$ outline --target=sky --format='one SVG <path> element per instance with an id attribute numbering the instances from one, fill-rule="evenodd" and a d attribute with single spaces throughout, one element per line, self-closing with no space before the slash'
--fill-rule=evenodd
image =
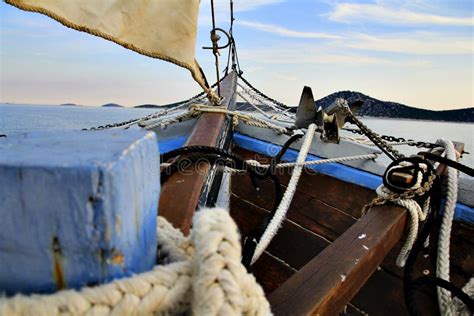
<path id="1" fill-rule="evenodd" d="M 316 99 L 341 90 L 358 91 L 379 99 L 433 110 L 474 107 L 474 1 L 470 0 L 258 0 L 235 0 L 235 17 L 234 34 L 244 76 L 264 93 L 287 104 L 297 104 L 303 87 L 311 86 Z M 20 10 L 2 2 L 0 4 L 0 102 L 42 104 L 72 103 L 96 106 L 111 102 L 129 106 L 148 103 L 163 104 L 185 99 L 199 92 L 200 88 L 192 79 L 187 70 L 168 63 L 143 56 L 108 41 L 66 28 L 48 17 Z M 209 34 L 211 22 L 209 0 L 201 0 L 196 56 L 211 83 L 215 81 L 214 58 L 210 50 L 202 50 L 202 46 L 209 46 Z M 229 1 L 215 0 L 218 27 L 227 29 L 229 25 Z M 226 52 L 222 52 L 221 65 L 226 63 Z"/>

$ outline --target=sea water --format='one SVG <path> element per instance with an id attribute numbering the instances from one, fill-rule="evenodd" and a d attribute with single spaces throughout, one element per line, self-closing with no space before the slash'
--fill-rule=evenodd
<path id="1" fill-rule="evenodd" d="M 74 130 L 124 121 L 134 118 L 138 118 L 159 111 L 159 109 L 113 108 L 90 107 L 80 106 L 53 106 L 0 104 L 0 134 L 9 134 L 21 132 L 30 132 L 48 130 Z M 377 133 L 421 141 L 433 142 L 441 138 L 465 143 L 465 151 L 472 153 L 464 155 L 462 162 L 474 168 L 474 123 L 461 123 L 430 121 L 374 118 L 362 118 L 363 122 L 370 128 Z M 425 150 L 414 147 L 404 146 L 395 147 L 403 153 L 409 155 Z M 344 132 L 345 136 L 360 136 Z"/>

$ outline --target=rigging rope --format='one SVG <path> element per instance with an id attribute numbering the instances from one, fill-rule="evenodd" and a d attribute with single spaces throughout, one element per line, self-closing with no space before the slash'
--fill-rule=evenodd
<path id="1" fill-rule="evenodd" d="M 316 160 L 306 161 L 299 165 L 297 162 L 291 162 L 279 163 L 274 166 L 276 169 L 289 168 L 298 166 L 307 167 L 323 164 L 334 163 L 338 163 L 351 161 L 362 160 L 369 160 L 376 159 L 381 153 L 374 153 L 370 154 L 362 155 L 332 158 Z M 255 160 L 246 160 L 247 164 L 256 166 L 267 169 L 272 166 L 269 164 L 261 164 Z M 241 170 L 229 168 L 226 168 L 226 172 L 231 173 L 240 173 Z M 162 164 L 163 168 L 167 166 L 166 164 Z"/>
<path id="2" fill-rule="evenodd" d="M 297 159 L 297 164 L 293 170 L 287 189 L 284 194 L 279 206 L 257 245 L 252 260 L 252 264 L 260 257 L 271 241 L 279 229 L 286 215 L 296 190 L 297 185 L 303 169 L 302 165 L 305 161 L 310 148 L 311 143 L 316 130 L 316 124 L 310 124 L 307 131 Z"/>
<path id="3" fill-rule="evenodd" d="M 238 76 L 249 88 L 262 97 L 275 104 L 276 105 L 286 109 L 291 109 L 291 107 L 268 96 L 256 88 L 252 85 L 243 77 L 241 73 L 237 73 Z"/>
<path id="4" fill-rule="evenodd" d="M 280 134 L 288 134 L 289 132 L 287 128 L 279 126 L 257 117 L 249 114 L 245 114 L 238 111 L 232 111 L 224 108 L 212 106 L 201 105 L 197 104 L 194 104 L 190 106 L 189 110 L 193 115 L 201 113 L 219 113 L 229 115 L 232 117 L 232 122 L 234 126 L 237 126 L 240 120 L 245 123 L 245 124 L 262 128 L 266 128 L 271 129 Z"/>
<path id="5" fill-rule="evenodd" d="M 281 114 L 293 120 L 294 120 L 294 115 L 288 113 L 287 110 L 289 109 L 282 109 L 277 106 L 276 106 L 270 102 L 269 103 L 265 103 L 261 100 L 265 100 L 262 97 L 251 90 L 246 88 L 238 82 L 237 81 L 237 86 L 241 88 L 243 92 L 247 94 L 251 99 L 262 104 L 262 105 L 270 107 L 270 108 L 276 112 Z M 246 102 L 250 103 L 247 99 Z"/>

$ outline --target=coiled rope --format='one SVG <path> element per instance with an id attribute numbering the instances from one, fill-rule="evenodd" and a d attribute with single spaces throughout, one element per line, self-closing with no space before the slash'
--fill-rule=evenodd
<path id="1" fill-rule="evenodd" d="M 425 196 L 431 189 L 434 181 L 436 177 L 431 166 L 422 159 L 417 157 L 399 159 L 390 164 L 383 177 L 383 184 L 379 186 L 376 190 L 378 197 L 364 207 L 363 214 L 374 205 L 381 205 L 390 202 L 407 209 L 409 216 L 408 231 L 405 242 L 396 260 L 396 265 L 403 268 L 418 235 L 419 223 L 426 219 L 430 208 L 430 201 L 429 197 L 425 199 L 422 206 L 414 199 Z M 391 181 L 390 175 L 398 171 L 405 171 L 413 174 L 414 178 L 413 182 L 407 185 L 396 184 Z"/>
<path id="2" fill-rule="evenodd" d="M 429 214 L 430 206 L 430 197 L 424 197 L 431 189 L 436 178 L 432 166 L 420 157 L 403 158 L 395 161 L 388 167 L 384 175 L 384 184 L 377 188 L 378 198 L 374 199 L 367 207 L 383 204 L 389 201 L 407 209 L 410 216 L 409 226 L 406 240 L 395 263 L 400 267 L 404 267 L 407 261 L 410 261 L 404 278 L 406 283 L 405 288 L 407 302 L 410 312 L 415 311 L 413 300 L 414 291 L 422 284 L 437 285 L 438 304 L 442 315 L 469 315 L 465 302 L 471 309 L 474 304 L 474 278 L 471 278 L 461 291 L 449 282 L 450 263 L 449 258 L 451 229 L 457 200 L 457 179 L 458 173 L 456 169 L 449 166 L 455 166 L 456 154 L 453 143 L 446 140 L 440 140 L 436 143 L 445 148 L 446 158 L 451 161 L 447 166 L 447 190 L 439 236 L 437 252 L 436 278 L 420 278 L 413 281 L 411 276 L 416 255 L 410 253 L 417 238 L 426 238 L 429 226 L 425 222 L 425 230 L 418 234 L 419 223 L 424 221 Z M 414 175 L 414 182 L 408 185 L 396 184 L 390 181 L 390 175 L 398 171 L 404 171 Z M 424 198 L 422 208 L 415 198 Z M 421 241 L 418 241 L 415 252 L 419 252 Z M 457 298 L 452 297 L 452 292 Z M 457 299 L 462 297 L 463 301 Z"/>
<path id="3" fill-rule="evenodd" d="M 195 315 L 240 315 L 244 314 L 255 315 L 271 315 L 270 307 L 261 288 L 252 275 L 247 273 L 240 261 L 241 249 L 237 227 L 226 210 L 217 208 L 215 209 L 203 209 L 195 215 L 193 222 L 193 230 L 190 237 L 185 237 L 163 218 L 159 217 L 157 231 L 160 244 L 158 258 L 166 265 L 158 265 L 151 271 L 96 287 L 84 288 L 80 291 L 72 290 L 61 291 L 50 295 L 36 295 L 26 296 L 20 295 L 10 298 L 0 298 L 0 315 L 18 316 L 23 315 L 51 316 L 58 315 L 131 315 L 182 314 L 190 311 Z"/>

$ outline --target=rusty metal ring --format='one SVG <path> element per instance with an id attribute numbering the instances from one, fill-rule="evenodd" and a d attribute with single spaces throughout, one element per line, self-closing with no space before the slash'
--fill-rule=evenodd
<path id="1" fill-rule="evenodd" d="M 211 35 L 214 31 L 214 33 L 218 31 L 223 33 L 227 38 L 228 41 L 227 42 L 224 46 L 217 46 L 216 48 L 212 47 L 203 47 L 203 49 L 223 49 L 228 48 L 231 43 L 232 42 L 231 37 L 228 32 L 220 28 L 216 28 L 212 30 L 211 31 Z"/>

